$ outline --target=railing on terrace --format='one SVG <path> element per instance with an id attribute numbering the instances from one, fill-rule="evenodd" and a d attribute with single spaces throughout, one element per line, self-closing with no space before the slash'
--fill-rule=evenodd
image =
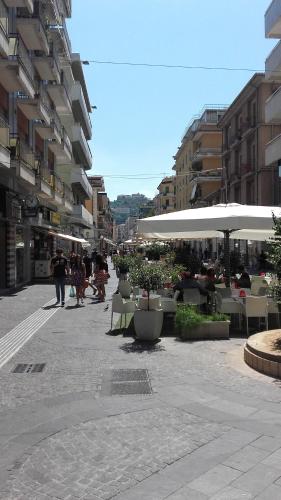
<path id="1" fill-rule="evenodd" d="M 47 183 L 51 188 L 52 186 L 52 175 L 49 167 L 40 159 L 38 159 L 38 165 L 37 172 L 40 179 Z"/>
<path id="2" fill-rule="evenodd" d="M 8 10 L 6 6 L 3 1 L 4 0 L 0 0 L 0 25 L 6 36 L 8 33 Z"/>
<path id="3" fill-rule="evenodd" d="M 18 35 L 12 35 L 9 39 L 9 59 L 19 61 L 20 63 L 25 69 L 30 79 L 34 84 L 34 69 L 29 53 Z"/>
<path id="4" fill-rule="evenodd" d="M 64 185 L 64 196 L 66 200 L 73 204 L 74 202 L 73 192 L 72 191 L 70 187 L 66 185 Z"/>
<path id="5" fill-rule="evenodd" d="M 11 160 L 23 162 L 29 169 L 33 170 L 37 170 L 37 165 L 35 160 L 35 156 L 33 152 L 29 146 L 23 141 L 25 140 L 21 138 L 16 134 L 10 134 L 10 144 L 11 156 Z"/>
<path id="6" fill-rule="evenodd" d="M 68 135 L 64 127 L 62 127 L 62 140 L 65 145 L 69 151 L 70 154 L 72 154 L 72 145 Z"/>
<path id="7" fill-rule="evenodd" d="M 52 173 L 51 176 L 51 185 L 55 192 L 56 192 L 62 196 L 64 195 L 64 184 L 63 182 L 56 174 Z"/>

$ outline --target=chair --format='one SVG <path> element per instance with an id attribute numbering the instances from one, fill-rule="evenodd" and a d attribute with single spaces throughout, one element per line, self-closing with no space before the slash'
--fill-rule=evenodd
<path id="1" fill-rule="evenodd" d="M 215 288 L 216 292 L 220 294 L 222 298 L 230 298 L 231 296 L 231 288 L 229 287 L 221 287 L 217 285 L 215 285 Z"/>
<path id="2" fill-rule="evenodd" d="M 268 331 L 268 301 L 267 297 L 247 296 L 244 300 L 244 304 L 242 305 L 243 315 L 246 319 L 246 326 L 247 338 L 249 334 L 248 319 L 250 317 L 265 318 L 265 324 Z"/>
<path id="3" fill-rule="evenodd" d="M 197 288 L 191 288 L 189 289 L 183 289 L 183 302 L 188 304 L 197 305 L 201 305 L 207 302 L 207 296 L 202 296 Z"/>
<path id="4" fill-rule="evenodd" d="M 225 283 L 219 283 L 215 285 L 215 288 L 225 289 L 226 287 Z"/>
<path id="5" fill-rule="evenodd" d="M 228 314 L 232 315 L 234 314 L 238 314 L 239 320 L 239 326 L 241 329 L 241 316 L 243 312 L 243 308 L 241 302 L 230 297 L 228 298 L 222 298 L 221 294 L 217 292 L 216 297 L 216 308 L 217 312 L 224 314 Z"/>
<path id="6" fill-rule="evenodd" d="M 122 326 L 122 322 L 123 316 L 125 313 L 125 329 L 126 327 L 126 314 L 129 313 L 133 313 L 136 309 L 136 305 L 134 301 L 128 300 L 123 299 L 120 293 L 119 293 L 112 295 L 112 301 L 111 322 L 111 331 L 112 329 L 113 317 L 113 313 L 117 313 L 121 314 L 120 327 L 121 330 Z"/>
<path id="7" fill-rule="evenodd" d="M 161 308 L 162 308 L 164 313 L 175 313 L 177 309 L 177 303 L 175 299 L 173 298 L 163 297 L 162 296 L 160 300 L 161 302 Z"/>
<path id="8" fill-rule="evenodd" d="M 276 315 L 277 317 L 277 323 L 279 329 L 280 327 L 280 317 L 279 306 L 272 298 L 268 299 L 268 314 Z"/>

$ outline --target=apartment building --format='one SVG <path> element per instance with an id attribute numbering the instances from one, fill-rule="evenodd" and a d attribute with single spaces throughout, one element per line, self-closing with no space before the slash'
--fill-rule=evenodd
<path id="1" fill-rule="evenodd" d="M 175 176 L 171 176 L 163 178 L 157 188 L 158 192 L 154 200 L 155 202 L 155 215 L 159 215 L 171 212 L 175 210 Z"/>
<path id="2" fill-rule="evenodd" d="M 281 34 L 281 6 L 280 1 L 273 0 L 270 4 L 265 14 L 265 37 L 279 40 L 265 61 L 265 77 L 268 82 L 272 82 L 272 90 L 265 103 L 265 122 L 272 127 L 272 133 L 270 139 L 266 145 L 265 152 L 265 165 L 271 173 L 273 181 L 272 186 L 273 205 L 281 205 L 281 128 L 275 125 L 281 123 Z"/>
<path id="3" fill-rule="evenodd" d="M 275 205 L 275 177 L 274 170 L 266 165 L 265 154 L 267 144 L 272 138 L 281 133 L 281 121 L 271 125 L 265 122 L 265 105 L 267 100 L 276 89 L 278 84 L 265 78 L 264 73 L 256 73 L 245 86 L 230 106 L 218 124 L 223 129 L 223 169 L 222 202 L 235 202 L 244 204 Z"/>
<path id="4" fill-rule="evenodd" d="M 220 195 L 222 162 L 221 155 L 222 134 L 217 125 L 227 108 L 224 106 L 206 106 L 202 111 L 198 117 L 193 118 L 186 130 L 177 153 L 174 158 L 175 162 L 173 169 L 176 173 L 175 185 L 176 203 L 176 209 L 178 210 L 209 205 L 218 202 Z"/>
<path id="5" fill-rule="evenodd" d="M 73 55 L 65 21 L 71 16 L 71 0 L 0 0 L 0 253 L 0 288 L 14 287 L 35 277 L 48 276 L 50 259 L 57 245 L 64 246 L 68 249 L 84 237 L 84 231 L 92 226 L 93 216 L 85 209 L 84 202 L 91 193 L 91 187 L 87 179 L 86 170 L 91 168 L 92 160 L 87 141 L 91 138 L 91 124 L 89 116 L 91 109 L 79 54 Z"/>

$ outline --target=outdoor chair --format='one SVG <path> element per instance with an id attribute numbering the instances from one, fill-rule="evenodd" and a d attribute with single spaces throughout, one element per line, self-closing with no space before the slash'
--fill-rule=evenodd
<path id="1" fill-rule="evenodd" d="M 123 299 L 120 293 L 119 293 L 112 295 L 112 300 L 111 321 L 111 330 L 112 332 L 113 314 L 117 313 L 121 314 L 120 327 L 121 330 L 122 326 L 122 322 L 123 316 L 125 313 L 125 329 L 126 327 L 126 314 L 131 313 L 132 313 L 136 310 L 136 306 L 135 302 L 131 300 L 127 300 Z"/>
<path id="2" fill-rule="evenodd" d="M 222 298 L 230 298 L 231 296 L 231 289 L 230 287 L 226 287 L 224 286 L 223 288 L 217 285 L 215 285 L 215 288 L 216 292 L 220 294 Z"/>
<path id="3" fill-rule="evenodd" d="M 215 288 L 221 289 L 225 289 L 226 287 L 225 283 L 219 283 L 215 285 Z"/>
<path id="4" fill-rule="evenodd" d="M 280 327 L 280 318 L 279 307 L 277 303 L 272 299 L 268 299 L 268 314 L 271 314 L 277 316 L 277 325 L 279 329 Z"/>
<path id="5" fill-rule="evenodd" d="M 248 296 L 250 297 L 245 297 L 244 302 L 242 305 L 242 313 L 246 320 L 246 327 L 247 337 L 249 336 L 249 332 L 248 319 L 252 317 L 261 318 L 265 318 L 265 326 L 268 331 L 268 301 L 267 297 L 260 297 Z"/>
<path id="6" fill-rule="evenodd" d="M 241 328 L 241 317 L 243 310 L 241 302 L 230 297 L 226 298 L 222 298 L 221 294 L 217 293 L 216 294 L 216 311 L 223 314 L 238 315 L 239 323 L 239 328 Z"/>
<path id="7" fill-rule="evenodd" d="M 189 289 L 184 289 L 183 292 L 183 302 L 188 304 L 195 305 L 201 305 L 207 302 L 207 296 L 202 296 L 197 288 L 191 288 Z"/>

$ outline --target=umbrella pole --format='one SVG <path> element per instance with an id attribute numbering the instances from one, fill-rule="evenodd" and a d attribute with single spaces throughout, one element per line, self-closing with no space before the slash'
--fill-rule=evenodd
<path id="1" fill-rule="evenodd" d="M 230 232 L 229 230 L 225 230 L 224 233 L 225 238 L 224 239 L 224 253 L 225 271 L 225 281 L 226 287 L 230 287 Z"/>

